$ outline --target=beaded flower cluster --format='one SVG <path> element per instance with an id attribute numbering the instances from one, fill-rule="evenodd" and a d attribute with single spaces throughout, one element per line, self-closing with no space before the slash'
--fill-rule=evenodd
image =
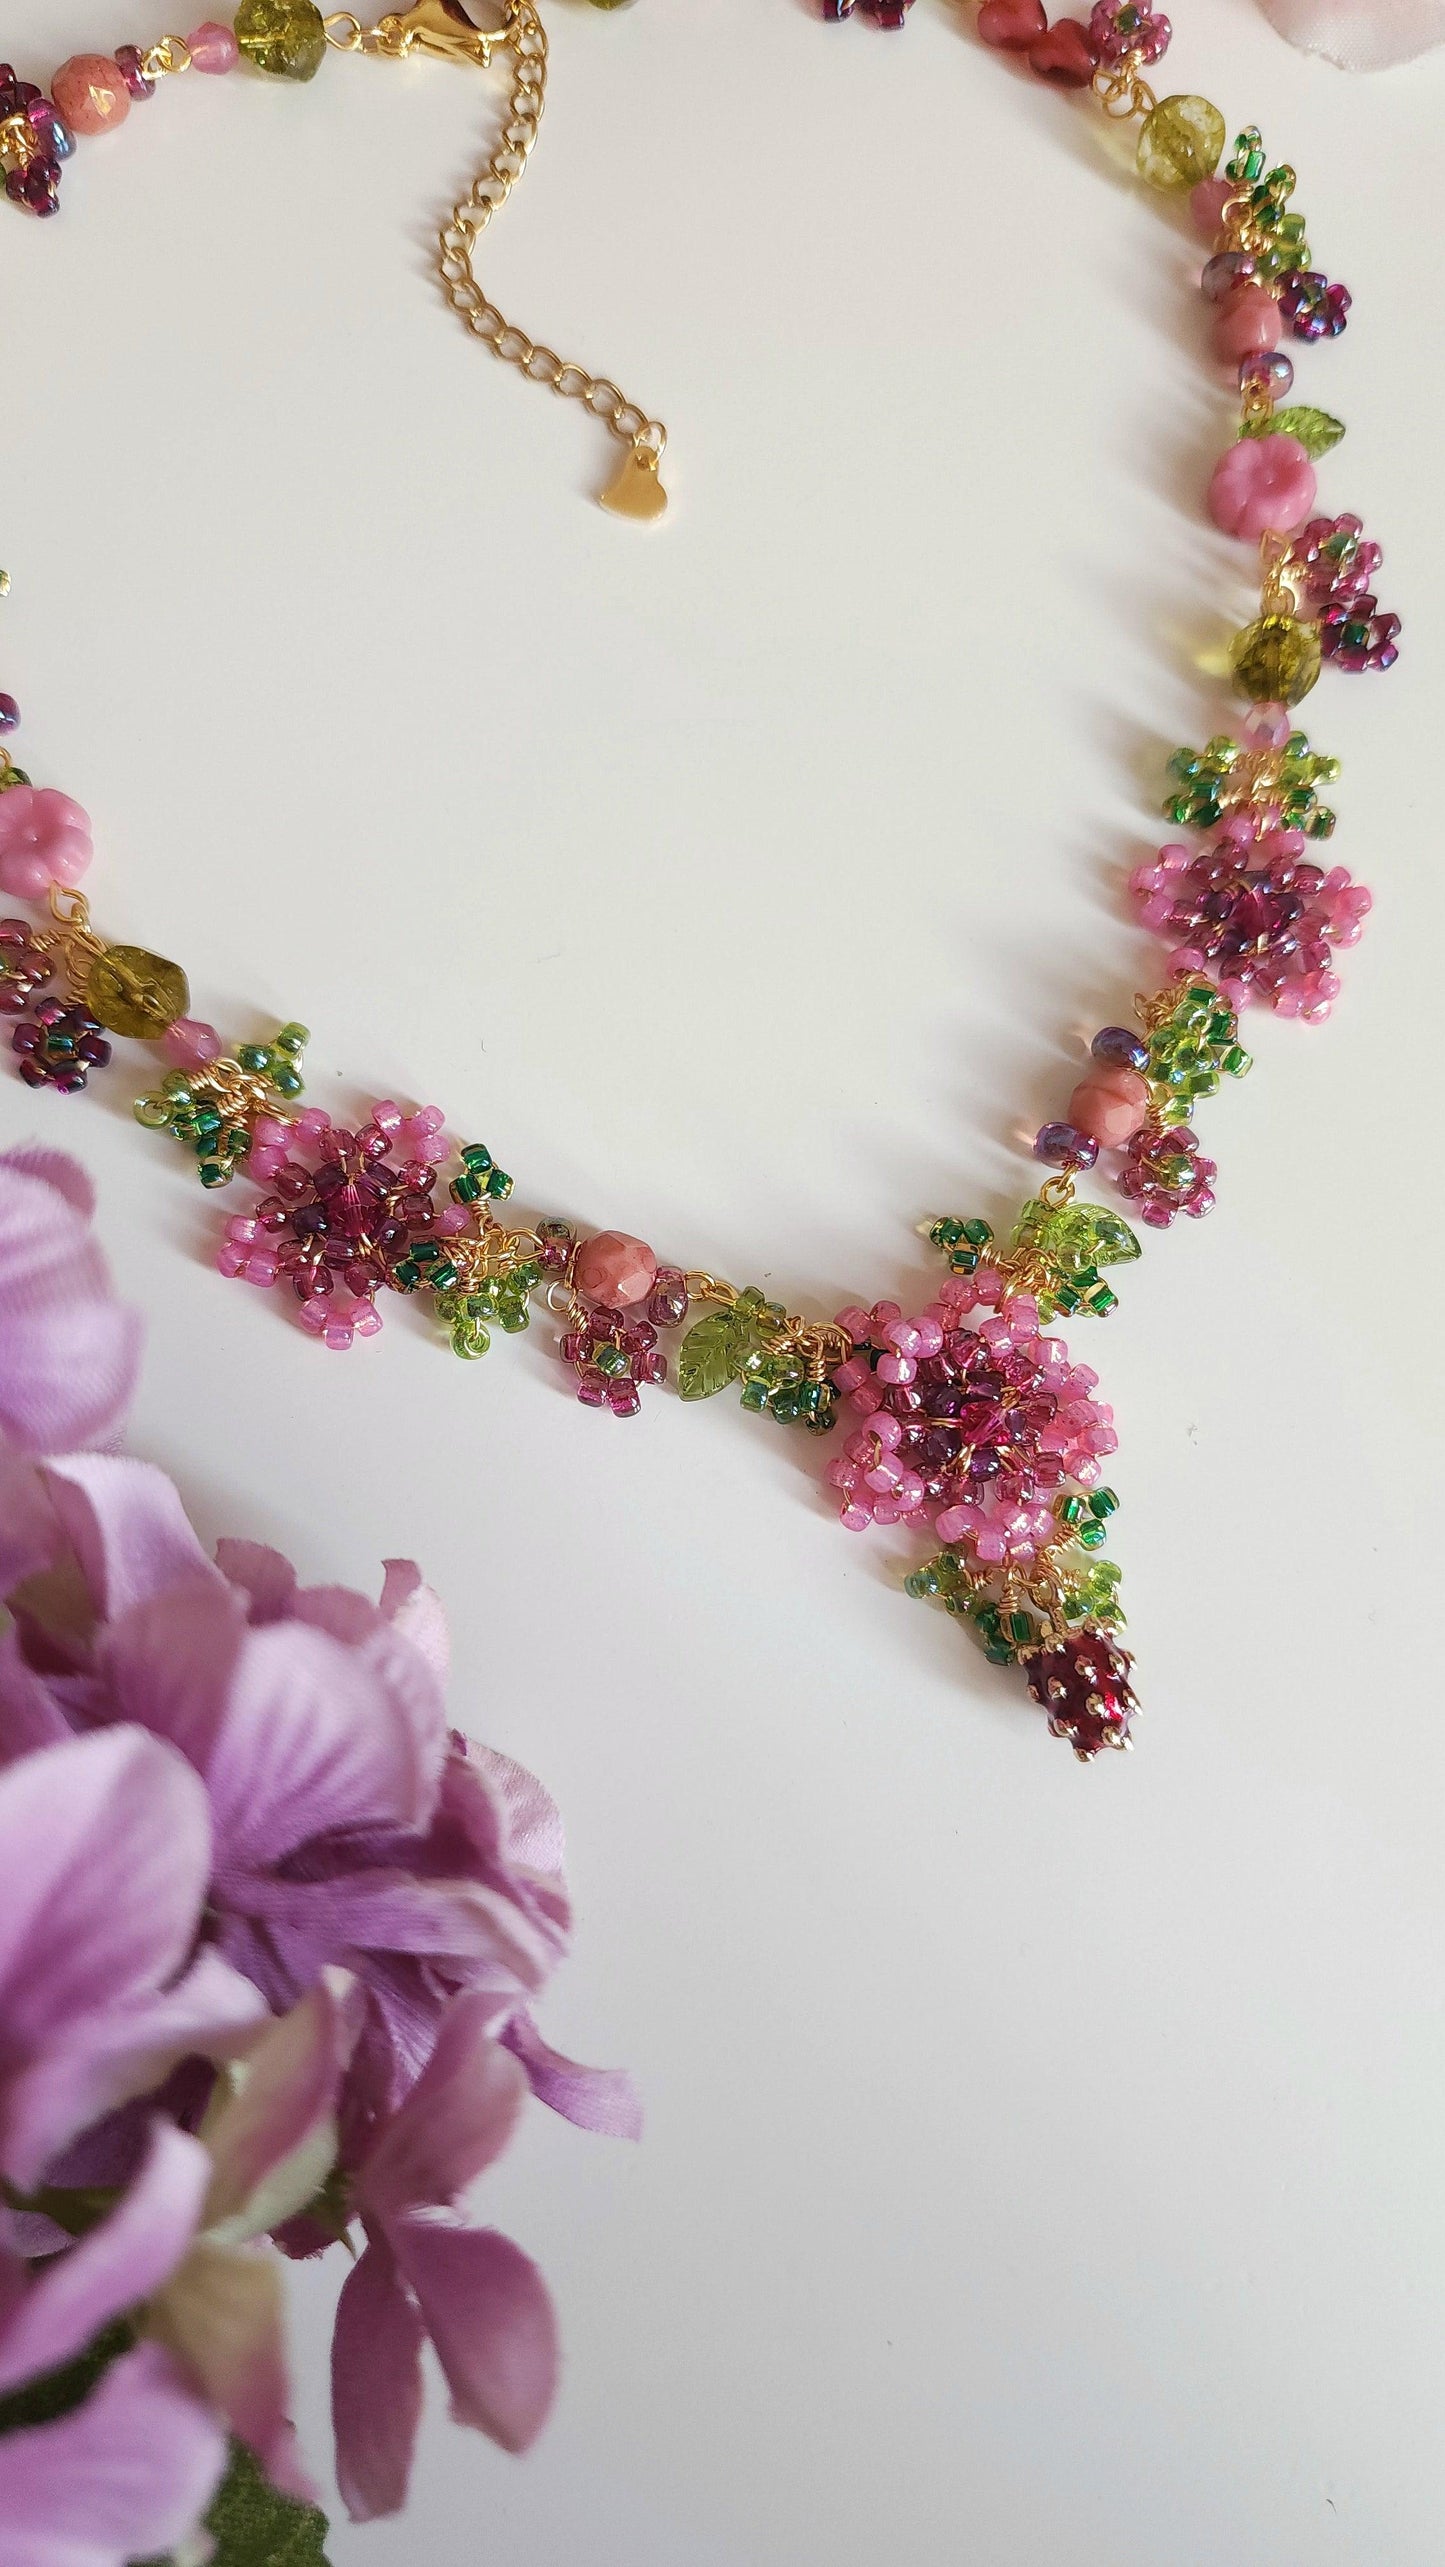
<path id="1" fill-rule="evenodd" d="M 514 1182 L 482 1144 L 456 1142 L 440 1109 L 379 1101 L 352 1127 L 302 1105 L 305 1026 L 228 1047 L 191 1006 L 179 966 L 97 935 L 81 885 L 91 858 L 90 821 L 73 800 L 32 782 L 0 747 L 0 892 L 44 914 L 0 920 L 0 996 L 20 1074 L 33 1086 L 72 1094 L 110 1066 L 112 1037 L 156 1044 L 163 1068 L 135 1105 L 139 1121 L 182 1142 L 206 1188 L 254 1187 L 217 1244 L 223 1274 L 284 1295 L 304 1328 L 337 1353 L 376 1333 L 392 1294 L 429 1309 L 443 1343 L 466 1361 L 529 1326 L 538 1299 L 559 1320 L 558 1349 L 583 1405 L 629 1418 L 668 1376 L 670 1338 L 685 1402 L 737 1389 L 743 1408 L 836 1442 L 823 1474 L 848 1529 L 926 1534 L 933 1547 L 905 1585 L 965 1621 L 992 1662 L 1018 1665 L 1052 1729 L 1084 1760 L 1127 1744 L 1135 1707 L 1114 1563 L 1100 1555 L 1117 1502 L 1101 1472 L 1118 1439 L 1094 1369 L 1076 1360 L 1051 1322 L 1107 1316 L 1117 1302 L 1108 1274 L 1142 1252 L 1130 1219 L 1077 1195 L 1078 1179 L 1102 1164 L 1143 1228 L 1210 1211 L 1218 1172 L 1192 1128 L 1196 1109 L 1251 1067 L 1238 1020 L 1251 1003 L 1319 1023 L 1339 996 L 1338 954 L 1358 937 L 1371 895 L 1318 853 L 1336 821 L 1320 793 L 1339 773 L 1293 721 L 1324 667 L 1383 671 L 1396 659 L 1399 625 L 1373 592 L 1381 557 L 1356 516 L 1318 514 L 1315 465 L 1345 434 L 1328 412 L 1294 403 L 1285 335 L 1308 347 L 1344 329 L 1351 297 L 1314 266 L 1290 167 L 1269 164 L 1256 128 L 1244 129 L 1226 160 L 1223 115 L 1197 95 L 1155 96 L 1142 77 L 1172 42 L 1168 19 L 1128 0 L 1049 25 L 1039 0 L 981 0 L 978 33 L 1054 85 L 1088 90 L 1113 118 L 1138 123 L 1137 167 L 1148 186 L 1184 198 L 1210 252 L 1201 277 L 1211 350 L 1238 393 L 1237 432 L 1212 473 L 1206 504 L 1220 532 L 1258 548 L 1260 612 L 1235 633 L 1227 657 L 1245 710 L 1235 727 L 1171 758 L 1164 812 L 1178 835 L 1131 878 L 1138 918 L 1169 950 L 1163 984 L 1096 1035 L 1063 1114 L 1038 1128 L 1032 1150 L 1050 1172 L 1000 1237 L 982 1217 L 938 1216 L 923 1226 L 946 1271 L 922 1307 L 851 1303 L 826 1320 L 665 1259 L 631 1234 L 506 1213 Z M 66 63 L 45 94 L 0 65 L 0 155 L 13 201 L 48 216 L 76 138 L 107 131 L 176 71 L 226 72 L 242 59 L 280 78 L 310 79 L 327 55 L 327 25 L 310 0 L 245 0 L 235 24 Z M 421 0 L 398 26 L 447 49 L 470 27 L 456 0 Z M 858 0 L 874 23 L 901 27 L 911 0 Z M 0 694 L 0 733 L 19 723 L 14 698 Z M 856 0 L 820 0 L 825 17 L 849 18 Z"/>

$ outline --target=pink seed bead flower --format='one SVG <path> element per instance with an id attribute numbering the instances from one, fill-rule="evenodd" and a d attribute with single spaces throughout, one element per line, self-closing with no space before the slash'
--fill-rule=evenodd
<path id="1" fill-rule="evenodd" d="M 962 1545 L 979 1565 L 1024 1565 L 1036 1559 L 1058 1530 L 1054 1504 L 1059 1492 L 1094 1485 L 1102 1456 L 1117 1448 L 1111 1410 L 1094 1398 L 1098 1376 L 1073 1362 L 1064 1341 L 1041 1331 L 1035 1300 L 1012 1292 L 999 1270 L 983 1267 L 973 1277 L 950 1277 L 929 1309 L 911 1320 L 893 1302 L 843 1311 L 838 1322 L 854 1340 L 854 1352 L 837 1372 L 837 1385 L 862 1421 L 828 1471 L 849 1529 L 917 1520 L 933 1522 L 943 1541 Z"/>
<path id="2" fill-rule="evenodd" d="M 1335 949 L 1358 941 L 1373 895 L 1338 866 L 1327 871 L 1306 856 L 1307 841 L 1301 831 L 1269 826 L 1258 834 L 1251 814 L 1238 812 L 1230 814 L 1199 853 L 1179 843 L 1162 848 L 1155 863 L 1138 869 L 1130 884 L 1144 923 L 1163 935 L 1179 939 L 1169 959 L 1174 970 L 1211 973 L 1235 1008 L 1255 999 L 1287 1015 L 1318 1023 L 1329 1014 L 1341 987 L 1334 965 Z"/>
<path id="3" fill-rule="evenodd" d="M 1307 450 L 1297 438 L 1283 433 L 1241 438 L 1219 459 L 1210 481 L 1206 502 L 1213 521 L 1224 533 L 1256 542 L 1266 532 L 1290 534 L 1308 518 L 1317 494 L 1316 474 Z"/>
<path id="4" fill-rule="evenodd" d="M 258 1120 L 246 1172 L 275 1187 L 253 1214 L 228 1221 L 218 1257 L 221 1273 L 266 1288 L 286 1281 L 300 1303 L 301 1322 L 333 1351 L 344 1351 L 382 1327 L 376 1296 L 395 1282 L 396 1268 L 412 1246 L 443 1228 L 434 1203 L 438 1167 L 449 1154 L 442 1111 L 428 1106 L 409 1116 L 388 1099 L 374 1105 L 368 1120 L 355 1132 L 334 1125 L 322 1109 L 307 1109 L 291 1125 L 269 1116 Z"/>
<path id="5" fill-rule="evenodd" d="M 0 892 L 36 903 L 44 900 L 52 881 L 70 889 L 80 884 L 91 862 L 93 847 L 91 824 L 85 811 L 67 796 L 55 790 L 16 785 L 0 795 Z"/>

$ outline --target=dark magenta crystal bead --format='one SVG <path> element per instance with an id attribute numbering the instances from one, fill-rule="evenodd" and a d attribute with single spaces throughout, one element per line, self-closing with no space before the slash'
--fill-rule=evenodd
<path id="1" fill-rule="evenodd" d="M 1091 1042 L 1091 1052 L 1094 1058 L 1108 1065 L 1126 1067 L 1137 1073 L 1144 1073 L 1148 1062 L 1148 1046 L 1134 1029 L 1111 1024 L 1099 1030 Z"/>
<path id="2" fill-rule="evenodd" d="M 1046 1642 L 1026 1660 L 1028 1689 L 1047 1714 L 1052 1734 L 1069 1740 L 1081 1761 L 1089 1761 L 1103 1749 L 1126 1747 L 1137 1702 L 1130 1683 L 1133 1662 L 1121 1645 L 1100 1631 L 1088 1629 Z"/>
<path id="3" fill-rule="evenodd" d="M 0 692 L 0 735 L 11 733 L 20 725 L 20 709 L 15 698 L 7 693 Z"/>
<path id="4" fill-rule="evenodd" d="M 157 84 L 155 78 L 146 73 L 140 48 L 133 44 L 125 44 L 117 48 L 112 58 L 121 72 L 127 91 L 133 100 L 141 101 L 152 97 Z"/>
<path id="5" fill-rule="evenodd" d="M 1241 391 L 1257 384 L 1277 397 L 1289 392 L 1294 380 L 1294 367 L 1290 358 L 1280 350 L 1254 350 L 1240 360 L 1237 369 L 1237 381 Z"/>
<path id="6" fill-rule="evenodd" d="M 1034 1155 L 1043 1163 L 1062 1169 L 1091 1168 L 1098 1158 L 1098 1142 L 1066 1121 L 1049 1122 L 1040 1128 L 1033 1143 Z"/>

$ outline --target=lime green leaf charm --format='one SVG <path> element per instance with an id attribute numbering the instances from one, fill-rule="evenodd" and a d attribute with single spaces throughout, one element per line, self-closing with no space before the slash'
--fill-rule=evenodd
<path id="1" fill-rule="evenodd" d="M 1100 1268 L 1137 1259 L 1142 1254 L 1139 1239 L 1126 1221 L 1106 1207 L 1078 1202 L 1052 1209 L 1036 1196 L 1023 1205 L 1013 1235 L 1012 1249 L 1025 1251 L 1044 1265 L 1049 1277 L 1039 1296 L 1045 1318 L 1058 1312 L 1106 1315 L 1115 1305 L 1117 1298 L 1101 1278 Z"/>
<path id="2" fill-rule="evenodd" d="M 698 1401 L 715 1396 L 742 1375 L 745 1360 L 754 1345 L 754 1328 L 750 1315 L 734 1305 L 716 1310 L 697 1322 L 683 1339 L 677 1357 L 678 1392 L 684 1401 Z"/>
<path id="3" fill-rule="evenodd" d="M 1294 437 L 1314 460 L 1332 451 L 1346 433 L 1344 424 L 1329 413 L 1309 405 L 1293 405 L 1276 411 L 1246 426 L 1242 433 L 1253 436 L 1279 434 Z"/>

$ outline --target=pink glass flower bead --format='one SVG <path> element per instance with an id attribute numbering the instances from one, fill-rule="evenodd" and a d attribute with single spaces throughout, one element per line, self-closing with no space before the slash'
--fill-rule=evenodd
<path id="1" fill-rule="evenodd" d="M 1214 524 L 1227 534 L 1256 542 L 1264 533 L 1290 534 L 1304 523 L 1314 505 L 1317 488 L 1315 469 L 1303 444 L 1293 436 L 1275 433 L 1259 437 L 1242 437 L 1225 452 L 1215 466 L 1206 501 Z"/>
<path id="2" fill-rule="evenodd" d="M 70 889 L 81 883 L 93 854 L 91 823 L 83 808 L 58 791 L 30 786 L 14 786 L 0 797 L 0 889 L 11 897 L 43 902 L 52 881 Z"/>

